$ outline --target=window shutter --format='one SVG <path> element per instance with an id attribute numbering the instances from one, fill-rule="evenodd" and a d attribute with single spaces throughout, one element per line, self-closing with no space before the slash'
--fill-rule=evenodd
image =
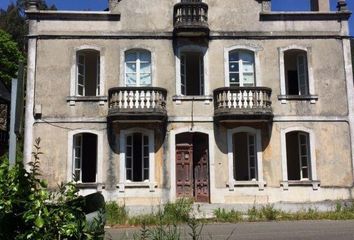
<path id="1" fill-rule="evenodd" d="M 307 64 L 306 55 L 305 55 L 302 54 L 297 56 L 298 79 L 299 91 L 299 95 L 308 95 L 308 79 Z"/>

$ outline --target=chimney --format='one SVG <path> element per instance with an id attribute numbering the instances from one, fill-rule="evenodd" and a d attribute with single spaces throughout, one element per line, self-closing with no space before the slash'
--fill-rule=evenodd
<path id="1" fill-rule="evenodd" d="M 312 0 L 310 1 L 311 5 L 311 11 L 328 12 L 330 11 L 330 7 L 329 0 Z"/>

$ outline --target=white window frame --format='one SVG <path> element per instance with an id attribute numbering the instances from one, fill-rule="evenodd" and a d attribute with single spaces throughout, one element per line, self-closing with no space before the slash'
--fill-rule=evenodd
<path id="1" fill-rule="evenodd" d="M 284 190 L 287 190 L 289 186 L 288 174 L 287 159 L 286 134 L 290 132 L 304 132 L 308 134 L 308 147 L 310 151 L 310 162 L 308 165 L 309 171 L 309 175 L 310 179 L 303 179 L 297 182 L 301 185 L 302 181 L 304 186 L 309 183 L 316 191 L 319 187 L 320 182 L 317 177 L 317 170 L 316 149 L 315 135 L 312 129 L 310 129 L 300 126 L 296 126 L 292 127 L 281 129 L 281 150 L 282 172 L 282 179 L 281 184 Z M 301 176 L 302 179 L 302 173 Z M 300 170 L 301 172 L 301 167 Z"/>
<path id="2" fill-rule="evenodd" d="M 180 59 L 182 54 L 185 52 L 193 52 L 200 53 L 203 57 L 203 71 L 200 75 L 204 77 L 204 90 L 203 88 L 204 95 L 197 97 L 210 96 L 209 80 L 208 65 L 209 67 L 208 58 L 208 48 L 197 45 L 187 45 L 185 46 L 177 46 L 177 53 L 175 57 L 176 63 L 176 95 L 182 98 L 178 98 L 183 101 L 183 97 L 184 98 L 188 99 L 194 96 L 186 96 L 182 94 L 181 87 L 181 63 Z"/>
<path id="3" fill-rule="evenodd" d="M 284 55 L 285 57 L 285 52 L 289 50 L 301 50 L 306 52 L 307 68 L 307 77 L 308 89 L 308 93 L 311 97 L 315 95 L 315 88 L 313 72 L 312 57 L 312 48 L 310 47 L 306 47 L 298 45 L 290 45 L 292 46 L 282 47 L 278 48 L 279 56 L 279 72 L 280 86 L 280 90 L 281 96 L 287 96 L 286 86 L 285 67 L 285 62 Z M 316 103 L 317 98 L 310 98 L 310 103 L 314 104 L 315 103 Z M 281 102 L 282 104 L 286 104 L 287 103 L 287 99 L 285 98 L 281 98 Z"/>
<path id="4" fill-rule="evenodd" d="M 254 60 L 254 77 L 255 83 L 254 81 L 254 86 L 262 86 L 262 79 L 260 61 L 260 52 L 262 49 L 261 47 L 244 45 L 235 45 L 230 47 L 224 48 L 224 75 L 225 87 L 230 87 L 229 74 L 229 54 L 234 51 L 246 51 L 253 52 Z"/>
<path id="5" fill-rule="evenodd" d="M 104 105 L 105 100 L 101 97 L 104 97 L 105 89 L 105 48 L 100 47 L 91 45 L 83 45 L 73 49 L 71 64 L 70 79 L 70 90 L 69 105 L 74 106 L 76 101 L 80 100 L 80 98 L 84 98 L 87 96 L 81 96 L 77 94 L 78 76 L 78 66 L 77 68 L 78 60 L 78 56 L 80 51 L 89 50 L 93 50 L 98 52 L 99 56 L 98 66 L 99 68 L 97 73 L 100 74 L 99 79 L 99 83 L 96 88 L 97 89 L 96 96 L 92 96 L 89 98 L 97 98 L 99 101 L 99 105 Z M 97 80 L 97 75 L 96 78 Z"/>
<path id="6" fill-rule="evenodd" d="M 143 128 L 133 128 L 129 129 L 120 131 L 120 151 L 119 174 L 119 182 L 118 186 L 120 192 L 125 192 L 126 187 L 129 186 L 141 187 L 148 186 L 151 192 L 155 191 L 156 182 L 155 181 L 155 153 L 154 130 L 145 129 Z M 127 136 L 137 132 L 144 134 L 142 135 L 147 135 L 149 139 L 149 180 L 142 182 L 134 182 L 127 180 L 126 175 L 126 140 Z"/>
<path id="7" fill-rule="evenodd" d="M 142 51 L 146 51 L 150 52 L 151 60 L 150 58 L 151 63 L 150 67 L 151 71 L 151 86 L 156 86 L 156 81 L 155 77 L 156 69 L 156 57 L 155 50 L 146 45 L 134 45 L 129 47 L 123 48 L 125 47 L 121 48 L 120 55 L 120 63 L 119 68 L 120 66 L 119 76 L 119 80 L 118 85 L 122 87 L 126 87 L 126 83 L 125 72 L 126 74 L 125 67 L 126 67 L 125 62 L 125 54 L 126 52 L 139 50 Z"/>
<path id="8" fill-rule="evenodd" d="M 152 78 L 153 73 L 152 72 L 152 55 L 150 51 L 145 49 L 131 49 L 124 52 L 124 80 L 125 86 L 128 86 L 127 82 L 127 78 L 126 73 L 127 75 L 127 62 L 125 56 L 127 54 L 130 52 L 137 54 L 137 59 L 134 63 L 136 64 L 136 85 L 134 86 L 129 86 L 129 87 L 152 86 L 153 83 Z M 141 62 L 140 55 L 142 52 L 148 52 L 150 55 L 150 79 L 151 83 L 148 85 L 141 85 L 141 79 L 140 74 L 141 74 L 140 70 L 141 66 Z"/>
<path id="9" fill-rule="evenodd" d="M 73 181 L 73 173 L 75 165 L 74 164 L 75 158 L 73 149 L 74 147 L 74 136 L 81 134 L 88 133 L 93 134 L 97 136 L 97 155 L 96 162 L 97 166 L 96 177 L 96 181 L 95 183 L 99 185 L 103 183 L 102 172 L 103 174 L 103 153 L 104 149 L 103 140 L 103 135 L 102 131 L 92 130 L 86 130 L 82 129 L 84 130 L 73 130 L 68 132 L 68 148 L 67 153 L 68 151 L 67 164 L 67 174 L 66 178 L 67 182 Z"/>
<path id="10" fill-rule="evenodd" d="M 240 185 L 250 185 L 248 186 L 257 185 L 260 190 L 264 190 L 265 182 L 263 176 L 263 169 L 262 146 L 261 131 L 260 129 L 256 129 L 249 127 L 240 127 L 236 128 L 227 130 L 227 136 L 228 158 L 228 170 L 229 168 L 228 176 L 229 180 L 228 185 L 230 191 L 234 191 L 235 186 Z M 251 134 L 255 136 L 256 152 L 257 159 L 256 164 L 256 180 L 246 181 L 236 181 L 234 178 L 234 168 L 237 166 L 234 166 L 233 135 L 237 133 L 242 133 L 240 132 L 245 132 Z"/>

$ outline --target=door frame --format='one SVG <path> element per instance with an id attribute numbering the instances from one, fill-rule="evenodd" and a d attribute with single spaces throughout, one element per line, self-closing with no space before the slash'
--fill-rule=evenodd
<path id="1" fill-rule="evenodd" d="M 182 133 L 187 132 L 191 132 L 189 127 L 180 127 L 182 128 L 177 128 L 170 131 L 169 138 L 169 147 L 170 151 L 168 153 L 167 159 L 171 159 L 170 166 L 170 181 L 171 185 L 170 194 L 170 201 L 174 202 L 177 198 L 176 197 L 176 135 Z M 210 203 L 215 202 L 214 198 L 216 197 L 215 180 L 215 169 L 214 165 L 215 147 L 214 130 L 207 129 L 195 126 L 192 133 L 198 132 L 203 133 L 208 135 L 209 147 L 209 195 Z"/>

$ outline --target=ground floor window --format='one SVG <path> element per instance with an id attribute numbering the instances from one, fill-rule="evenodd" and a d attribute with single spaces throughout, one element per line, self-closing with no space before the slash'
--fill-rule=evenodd
<path id="1" fill-rule="evenodd" d="M 74 135 L 73 140 L 73 169 L 74 179 L 80 182 L 85 183 L 89 183 L 96 182 L 97 166 L 97 135 L 89 133 L 82 133 Z"/>
<path id="2" fill-rule="evenodd" d="M 310 153 L 310 147 L 309 134 L 305 132 L 299 131 L 294 131 L 286 134 L 287 169 L 288 176 L 288 180 L 310 180 L 311 178 L 310 164 L 311 160 Z"/>
<path id="3" fill-rule="evenodd" d="M 256 138 L 255 134 L 250 133 L 246 132 L 240 132 L 233 135 L 233 156 L 234 166 L 233 173 L 235 181 L 248 181 L 257 180 L 257 161 L 256 142 Z"/>
<path id="4" fill-rule="evenodd" d="M 125 160 L 126 168 L 126 179 L 130 181 L 137 182 L 149 180 L 149 140 L 149 136 L 138 132 L 126 135 L 126 162 Z"/>

